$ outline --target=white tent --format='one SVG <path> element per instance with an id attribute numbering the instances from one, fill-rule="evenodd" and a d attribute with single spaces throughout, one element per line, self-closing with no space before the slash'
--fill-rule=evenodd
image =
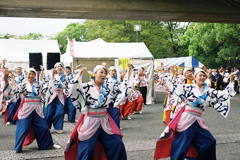
<path id="1" fill-rule="evenodd" d="M 103 39 L 99 38 L 96 39 L 88 42 L 99 43 L 106 43 Z"/>
<path id="2" fill-rule="evenodd" d="M 82 65 L 87 67 L 87 70 L 92 71 L 94 66 L 98 64 L 101 64 L 101 62 L 106 62 L 108 66 L 113 65 L 115 65 L 115 59 L 122 58 L 130 58 L 134 60 L 139 59 L 137 60 L 141 60 L 141 63 L 137 62 L 138 64 L 146 67 L 146 63 L 149 68 L 148 72 L 153 73 L 153 57 L 152 55 L 146 46 L 144 42 L 136 43 L 108 43 L 101 39 L 96 39 L 96 40 L 88 42 L 73 42 L 73 47 L 71 48 L 73 52 L 73 56 L 70 56 L 70 42 L 68 42 L 68 47 L 67 45 L 66 53 L 62 56 L 64 57 L 63 61 L 64 65 L 68 65 L 74 67 L 79 64 L 83 64 Z M 148 88 L 148 93 L 147 104 L 152 103 L 152 101 L 151 97 L 154 93 L 153 88 L 153 76 L 149 76 L 150 78 L 150 82 Z M 83 76 L 84 76 L 83 81 L 86 81 L 85 82 L 89 80 L 89 76 L 86 72 Z"/>
<path id="3" fill-rule="evenodd" d="M 20 66 L 25 69 L 29 68 L 29 53 L 40 52 L 42 53 L 43 63 L 46 69 L 47 53 L 48 52 L 56 52 L 60 53 L 59 47 L 57 41 L 58 40 L 26 40 L 6 39 L 0 39 L 0 46 L 1 50 L 0 59 L 1 60 L 5 58 L 7 62 L 6 66 L 11 70 L 13 70 L 16 66 Z"/>
<path id="4" fill-rule="evenodd" d="M 95 58 L 99 59 L 102 58 L 115 59 L 121 57 L 127 57 L 145 59 L 153 59 L 152 55 L 146 46 L 144 42 L 134 43 L 108 43 L 101 39 L 97 39 L 89 42 L 78 42 L 74 41 L 73 44 L 74 48 L 73 49 L 74 57 L 70 56 L 70 45 L 69 41 L 68 43 L 65 55 L 64 53 L 64 58 L 63 63 L 68 65 L 72 62 L 75 57 L 91 59 L 91 58 Z"/>

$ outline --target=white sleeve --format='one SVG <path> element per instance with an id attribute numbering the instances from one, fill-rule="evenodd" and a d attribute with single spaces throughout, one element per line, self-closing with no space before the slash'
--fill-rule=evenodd
<path id="1" fill-rule="evenodd" d="M 212 107 L 216 110 L 222 115 L 226 118 L 227 117 L 230 110 L 230 98 L 234 96 L 237 93 L 234 90 L 234 82 L 230 83 L 229 84 L 225 89 L 221 91 L 222 90 L 217 90 L 210 88 L 209 89 L 207 93 L 207 100 Z"/>
<path id="2" fill-rule="evenodd" d="M 69 84 L 69 88 L 68 89 L 69 95 L 73 104 L 76 108 L 80 109 L 84 108 L 85 104 L 86 97 L 85 92 L 83 88 L 82 79 L 82 75 L 81 77 L 78 73 L 72 80 Z"/>

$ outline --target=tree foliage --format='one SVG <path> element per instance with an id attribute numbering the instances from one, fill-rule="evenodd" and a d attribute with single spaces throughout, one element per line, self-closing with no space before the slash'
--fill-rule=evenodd
<path id="1" fill-rule="evenodd" d="M 180 22 L 172 22 L 150 21 L 136 21 L 114 20 L 88 20 L 84 23 L 87 28 L 87 40 L 93 40 L 97 38 L 101 38 L 107 42 L 136 42 L 136 34 L 137 34 L 134 30 L 134 25 L 140 24 L 142 29 L 139 33 L 139 42 L 145 42 L 146 45 L 155 58 L 165 58 L 175 56 L 185 56 L 189 53 L 185 52 L 181 52 L 183 46 L 179 46 L 177 42 L 179 36 L 185 34 L 187 27 L 185 26 L 180 26 Z"/>
<path id="2" fill-rule="evenodd" d="M 0 39 L 8 39 L 15 38 L 15 35 L 7 33 L 7 34 L 4 35 L 0 34 Z"/>
<path id="3" fill-rule="evenodd" d="M 86 41 L 86 35 L 87 33 L 86 26 L 82 24 L 76 23 L 69 23 L 64 30 L 57 34 L 56 38 L 58 42 L 60 50 L 62 54 L 66 52 L 66 49 L 68 40 L 73 41 L 71 40 L 80 41 Z M 55 37 L 51 37 L 51 39 L 55 39 Z"/>
<path id="4" fill-rule="evenodd" d="M 225 67 L 230 66 L 236 62 L 236 57 L 240 58 L 240 24 L 228 24 L 206 23 L 192 23 L 189 27 L 186 33 L 180 37 L 178 42 L 180 46 L 188 46 L 189 55 L 193 56 L 209 67 L 211 68 L 215 68 L 219 67 L 224 64 Z"/>
<path id="5" fill-rule="evenodd" d="M 29 33 L 29 34 L 21 36 L 18 36 L 18 39 L 22 39 L 33 40 L 42 40 L 44 37 L 45 36 L 39 33 Z"/>

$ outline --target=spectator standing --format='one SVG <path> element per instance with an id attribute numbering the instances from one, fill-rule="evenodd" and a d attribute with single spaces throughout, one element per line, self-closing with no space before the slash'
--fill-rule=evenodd
<path id="1" fill-rule="evenodd" d="M 216 81 L 216 90 L 222 90 L 222 86 L 223 78 L 221 74 L 220 75 L 219 70 L 217 70 L 217 74 L 215 75 Z"/>
<path id="2" fill-rule="evenodd" d="M 235 77 L 234 82 L 234 89 L 237 94 L 239 93 L 239 80 L 240 72 L 240 68 L 236 69 L 235 70 L 233 73 Z"/>
<path id="3" fill-rule="evenodd" d="M 216 88 L 215 83 L 216 83 L 216 79 L 214 75 L 213 76 L 211 68 L 208 72 L 208 77 L 211 82 L 211 86 L 210 87 L 214 89 Z"/>
<path id="4" fill-rule="evenodd" d="M 146 105 L 146 100 L 147 90 L 148 78 L 145 72 L 145 70 L 142 66 L 139 72 L 139 76 L 140 88 L 140 93 L 141 93 L 144 100 L 144 105 Z"/>

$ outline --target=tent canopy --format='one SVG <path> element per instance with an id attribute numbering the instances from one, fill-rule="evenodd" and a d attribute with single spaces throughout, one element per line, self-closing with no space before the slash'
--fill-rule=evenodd
<path id="1" fill-rule="evenodd" d="M 78 42 L 74 41 L 73 44 L 73 51 L 74 55 L 72 58 L 70 55 L 70 45 L 69 41 L 68 44 L 66 52 L 64 55 L 64 64 L 71 63 L 74 57 L 75 58 L 89 58 L 87 59 L 96 58 L 98 59 L 103 58 L 113 59 L 120 58 L 132 58 L 153 59 L 152 55 L 146 46 L 144 42 L 134 43 L 108 43 L 101 39 L 96 39 L 96 40 L 88 42 Z"/>
<path id="2" fill-rule="evenodd" d="M 88 42 L 99 43 L 106 43 L 103 39 L 99 38 L 96 39 Z"/>
<path id="3" fill-rule="evenodd" d="M 193 57 L 191 56 L 187 57 L 183 57 L 173 58 L 167 58 L 167 65 L 165 66 L 169 67 L 174 64 L 181 67 L 185 67 L 189 68 L 194 67 L 200 67 L 200 68 L 204 66 L 204 65 Z"/>
<path id="4" fill-rule="evenodd" d="M 29 67 L 29 53 L 37 53 L 41 52 L 43 57 L 43 62 L 44 66 L 46 65 L 47 57 L 47 52 L 56 52 L 60 53 L 59 47 L 57 41 L 58 40 L 26 40 L 6 39 L 0 39 L 0 46 L 1 50 L 0 59 L 1 59 L 5 58 L 7 61 L 9 69 L 13 69 L 17 66 L 20 66 L 26 69 L 27 68 Z"/>

